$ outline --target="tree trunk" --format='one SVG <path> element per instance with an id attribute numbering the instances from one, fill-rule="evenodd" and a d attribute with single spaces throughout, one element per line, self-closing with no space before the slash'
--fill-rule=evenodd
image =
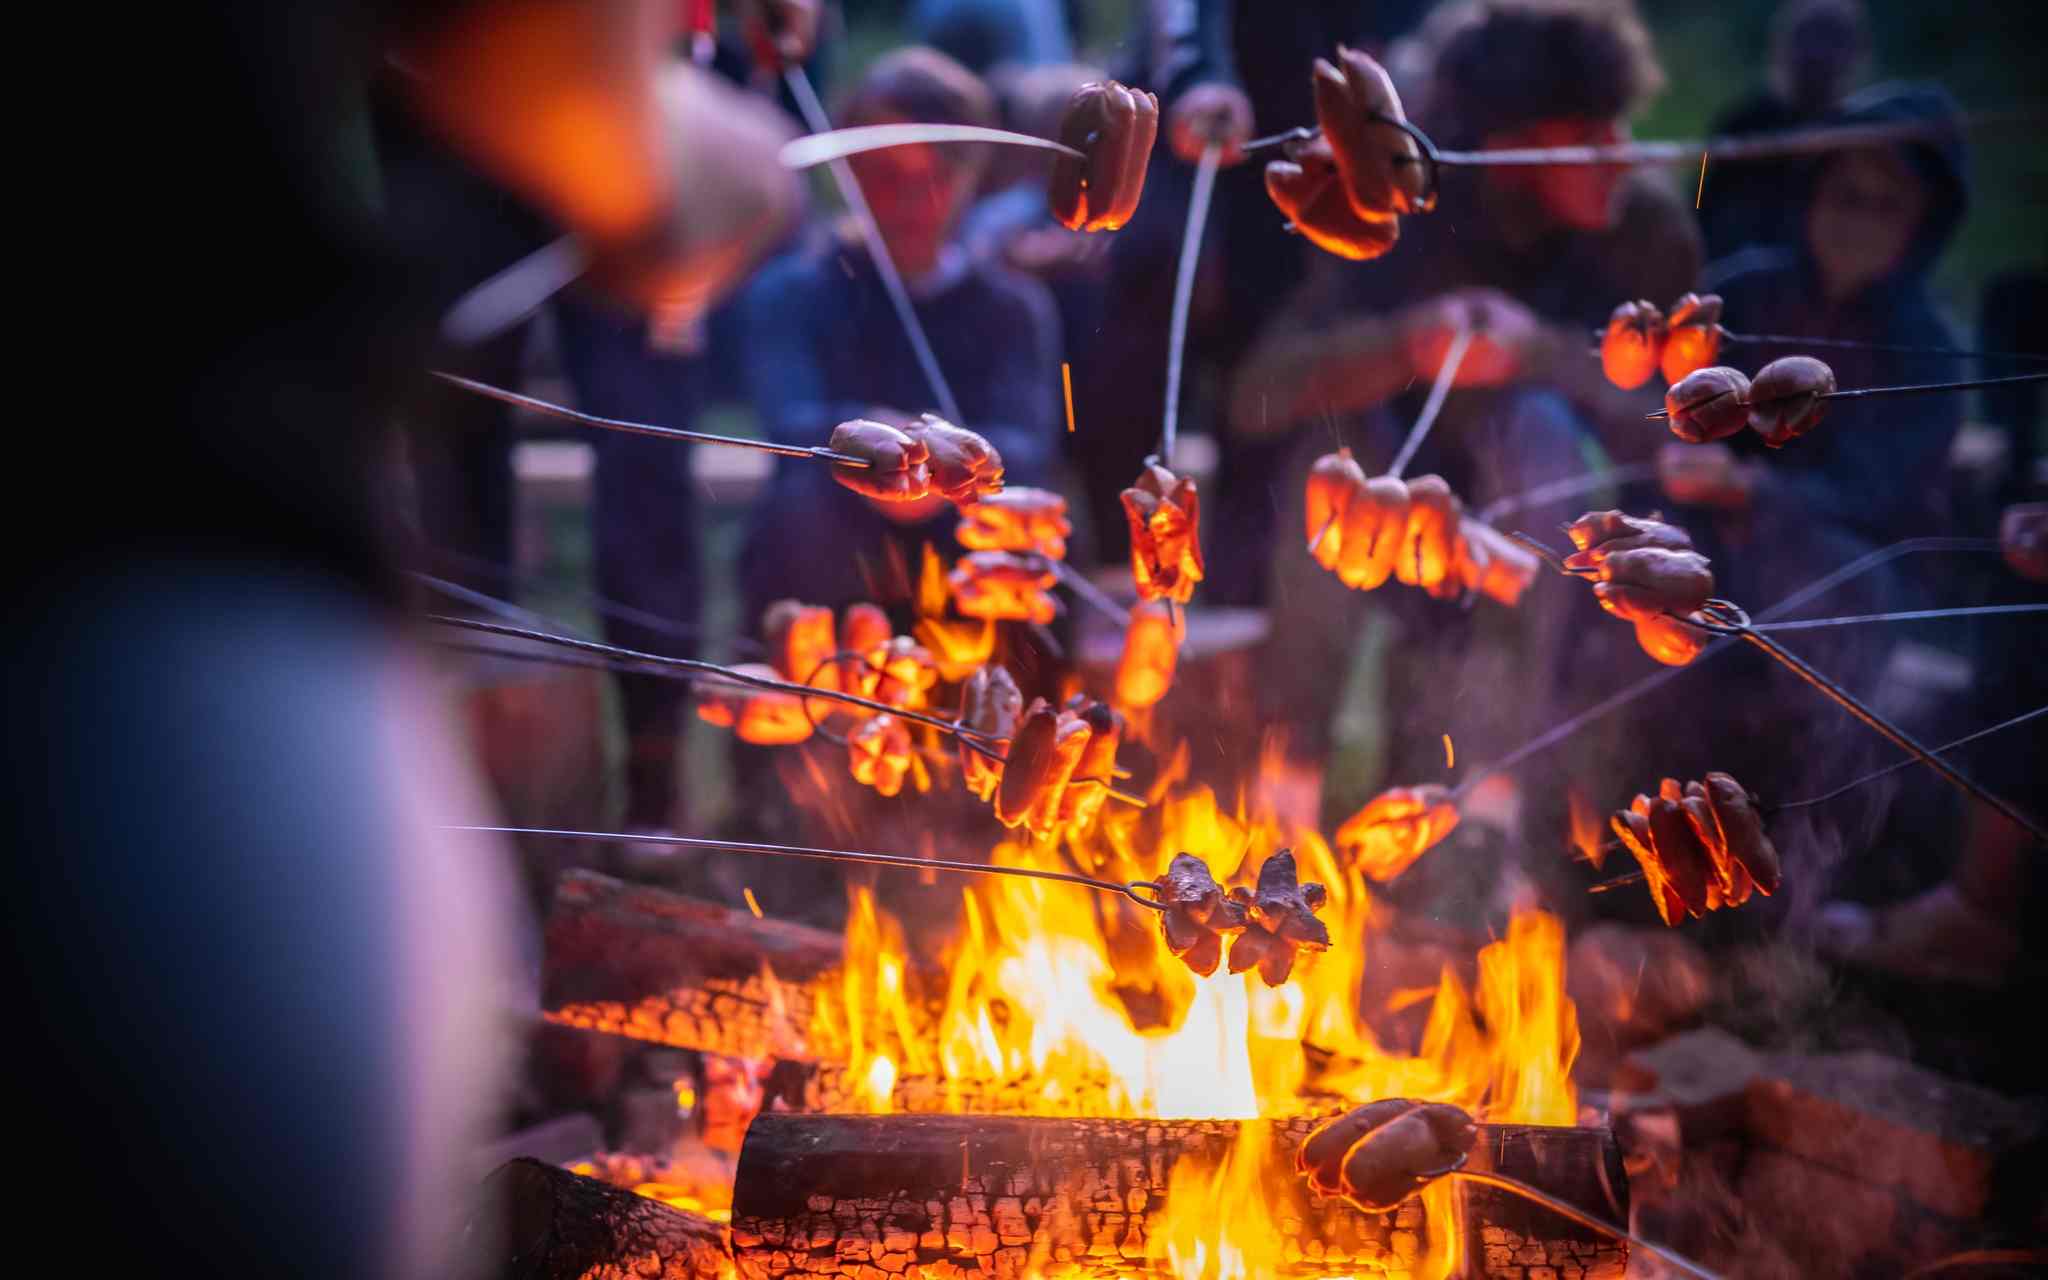
<path id="1" fill-rule="evenodd" d="M 813 989 L 839 966 L 844 946 L 840 935 L 775 920 L 663 890 L 633 886 L 586 870 L 563 874 L 546 924 L 542 1006 L 547 1020 L 674 1046 L 744 1058 L 811 1059 L 805 1039 L 813 1013 Z"/>
<path id="2" fill-rule="evenodd" d="M 471 1230 L 477 1274 L 497 1280 L 730 1280 L 736 1275 L 725 1228 L 709 1220 L 543 1162 L 521 1158 L 502 1165 L 483 1184 L 483 1206 Z"/>
<path id="3" fill-rule="evenodd" d="M 732 1244 L 742 1277 L 901 1275 L 949 1280 L 969 1275 L 1098 1277 L 1154 1274 L 1148 1255 L 1162 1226 L 1169 1180 L 1183 1156 L 1214 1167 L 1239 1137 L 1240 1122 L 937 1116 L 833 1116 L 762 1114 L 748 1133 L 735 1186 Z M 1292 1168 L 1293 1150 L 1316 1121 L 1303 1118 L 1269 1124 L 1274 1172 L 1266 1178 L 1269 1209 L 1283 1237 L 1283 1276 L 1413 1275 L 1432 1229 L 1419 1197 L 1390 1213 L 1368 1214 L 1340 1201 L 1312 1197 Z M 1496 1191 L 1461 1185 L 1465 1275 L 1522 1278 L 1533 1265 L 1556 1267 L 1557 1280 L 1620 1279 L 1627 1253 L 1610 1239 Z M 1538 1181 L 1545 1190 L 1604 1218 L 1626 1220 L 1626 1183 L 1612 1135 L 1603 1130 L 1484 1125 L 1471 1165 Z"/>

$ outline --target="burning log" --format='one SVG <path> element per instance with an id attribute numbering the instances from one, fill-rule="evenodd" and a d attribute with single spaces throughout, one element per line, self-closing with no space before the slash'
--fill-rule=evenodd
<path id="1" fill-rule="evenodd" d="M 660 890 L 636 886 L 577 869 L 562 875 L 545 928 L 542 1007 L 548 1021 L 734 1057 L 808 1059 L 804 1033 L 811 1023 L 816 985 L 840 966 L 844 942 L 839 935 Z"/>
<path id="2" fill-rule="evenodd" d="M 730 1280 L 736 1274 L 724 1227 L 708 1219 L 540 1161 L 519 1158 L 502 1165 L 483 1183 L 484 1208 L 473 1234 L 487 1243 L 475 1273 L 510 1280 L 579 1280 L 586 1276 L 642 1276 L 657 1280 Z"/>
<path id="3" fill-rule="evenodd" d="M 735 1183 L 732 1240 L 739 1273 L 750 1280 L 797 1275 L 1024 1276 L 1032 1271 L 1079 1277 L 1151 1274 L 1173 1169 L 1185 1157 L 1220 1165 L 1239 1138 L 1240 1121 L 934 1116 L 824 1116 L 763 1113 L 749 1130 Z M 1315 1122 L 1304 1118 L 1270 1124 L 1272 1150 L 1266 1187 L 1288 1260 L 1279 1275 L 1412 1274 L 1433 1229 L 1418 1197 L 1387 1213 L 1366 1213 L 1336 1198 L 1315 1198 L 1292 1168 L 1293 1153 Z M 1529 1267 L 1557 1267 L 1557 1274 L 1619 1279 L 1627 1265 L 1625 1247 L 1503 1191 L 1461 1183 L 1465 1275 L 1524 1275 Z M 1607 1130 L 1484 1125 L 1467 1167 L 1518 1177 L 1607 1220 L 1626 1221 L 1628 1192 L 1617 1145 Z"/>

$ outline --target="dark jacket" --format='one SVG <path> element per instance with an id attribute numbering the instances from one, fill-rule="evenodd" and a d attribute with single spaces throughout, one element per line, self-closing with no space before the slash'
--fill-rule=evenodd
<path id="1" fill-rule="evenodd" d="M 1767 450 L 1745 434 L 1736 447 L 1769 459 L 1763 503 L 1823 518 L 1869 540 L 1886 542 L 1924 532 L 1937 522 L 1936 500 L 1951 443 L 1962 421 L 1965 403 L 1959 394 L 1834 402 L 1822 428 L 1782 450 Z M 1725 297 L 1725 324 L 1736 332 L 1857 340 L 1894 345 L 1954 348 L 1959 340 L 1933 301 L 1928 277 L 1967 209 L 1965 158 L 1960 135 L 1908 146 L 1912 163 L 1930 189 L 1923 226 L 1893 273 L 1838 305 L 1824 298 L 1813 257 L 1803 241 L 1795 248 L 1749 250 L 1708 268 L 1704 283 Z M 1731 348 L 1729 359 L 1749 373 L 1785 354 L 1811 354 L 1826 360 L 1843 388 L 1960 379 L 1969 367 L 1950 357 L 1762 344 Z M 1887 84 L 1849 98 L 1836 122 L 1861 123 L 1953 117 L 1956 107 L 1942 90 L 1928 86 Z M 1820 167 L 1814 166 L 1796 199 L 1803 208 Z"/>
<path id="2" fill-rule="evenodd" d="M 743 382 L 768 437 L 787 444 L 823 445 L 836 425 L 881 407 L 908 414 L 935 409 L 934 397 L 866 251 L 837 236 L 820 235 L 766 267 L 742 298 Z M 1062 430 L 1058 324 L 1051 296 L 1039 282 L 962 253 L 928 297 L 913 287 L 914 305 L 969 428 L 985 436 L 1003 456 L 1008 483 L 1042 485 L 1049 481 Z M 928 539 L 950 550 L 951 512 L 920 526 L 896 526 L 834 480 L 828 468 L 808 461 L 778 460 L 767 493 L 754 514 L 742 557 L 750 604 L 793 595 L 818 604 L 844 604 L 864 597 L 861 565 L 875 566 L 891 541 L 910 554 Z"/>

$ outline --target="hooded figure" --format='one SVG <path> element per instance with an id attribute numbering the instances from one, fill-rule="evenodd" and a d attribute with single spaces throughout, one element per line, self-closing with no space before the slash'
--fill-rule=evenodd
<path id="1" fill-rule="evenodd" d="M 1927 347 L 1956 347 L 1958 336 L 1937 310 L 1928 277 L 1967 209 L 1965 154 L 1959 131 L 1924 141 L 1828 154 L 1810 168 L 1802 199 L 1804 233 L 1797 247 L 1744 251 L 1707 269 L 1707 286 L 1724 295 L 1729 328 L 1740 331 Z M 1749 508 L 1759 516 L 1825 521 L 1863 541 L 1880 544 L 1932 531 L 1946 458 L 1965 411 L 1961 394 L 1836 402 L 1820 429 L 1782 450 L 1770 451 L 1745 434 L 1736 449 L 1762 459 Z M 1842 389 L 1961 379 L 1968 366 L 1951 357 L 1839 349 L 1806 349 L 1792 344 L 1740 347 L 1743 367 L 1756 368 L 1787 354 L 1813 354 L 1828 361 Z M 1955 121 L 1956 105 L 1938 86 L 1882 85 L 1850 98 L 1833 124 L 1868 124 L 1915 120 Z"/>

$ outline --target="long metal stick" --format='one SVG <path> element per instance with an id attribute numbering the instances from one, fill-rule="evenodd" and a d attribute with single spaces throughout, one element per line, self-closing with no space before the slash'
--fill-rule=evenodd
<path id="1" fill-rule="evenodd" d="M 1880 623 L 1933 620 L 1985 616 L 2000 616 L 2048 612 L 2048 603 L 2027 603 L 1920 610 L 1759 623 L 1751 623 L 1751 630 L 1764 633 Z"/>
<path id="2" fill-rule="evenodd" d="M 1472 329 L 1461 320 L 1456 329 L 1451 344 L 1437 373 L 1425 403 L 1410 431 L 1391 463 L 1386 474 L 1395 479 L 1399 479 L 1435 424 L 1473 337 Z"/>
<path id="3" fill-rule="evenodd" d="M 1584 1227 L 1626 1242 L 1651 1254 L 1666 1264 L 1699 1280 L 1721 1280 L 1717 1274 L 1668 1249 L 1643 1239 L 1623 1228 L 1607 1222 L 1520 1180 L 1495 1173 L 1458 1169 L 1443 1176 L 1510 1191 L 1565 1217 Z"/>
<path id="4" fill-rule="evenodd" d="M 1164 911 L 1162 902 L 1141 895 L 1141 889 L 1159 890 L 1153 881 L 1110 882 L 1063 871 L 962 862 L 901 855 L 680 836 L 478 825 L 447 825 L 440 829 L 473 832 L 532 836 L 584 841 L 649 843 L 699 848 L 725 852 L 748 853 L 919 870 L 939 870 L 965 874 L 1004 875 L 1070 883 L 1127 898 L 1141 906 Z"/>
<path id="5" fill-rule="evenodd" d="M 870 465 L 866 459 L 825 448 L 785 445 L 767 441 L 726 436 L 600 417 L 447 372 L 434 371 L 432 376 L 464 390 L 538 413 L 587 426 L 684 442 L 750 449 L 783 457 L 817 460 L 844 466 L 864 468 Z"/>
<path id="6" fill-rule="evenodd" d="M 1222 152 L 1221 144 L 1213 141 L 1206 144 L 1198 162 L 1177 267 L 1169 331 L 1169 348 L 1161 452 L 1161 461 L 1170 471 L 1173 465 L 1186 338 L 1194 284 L 1205 229 Z"/>
<path id="7" fill-rule="evenodd" d="M 1528 759 L 1691 670 L 1733 646 L 1733 637 L 1724 637 L 1709 644 L 1692 663 L 1682 667 L 1662 667 L 1553 726 L 1493 762 L 1478 767 L 1452 790 L 1453 799 L 1464 797 L 1485 778 L 1510 771 Z M 1926 552 L 1998 552 L 2001 546 L 1996 538 L 1926 537 L 1906 540 L 1869 552 L 1812 582 L 1756 616 L 1765 620 L 1777 618 L 1853 579 L 1907 555 Z M 1557 558 L 1538 542 L 1532 542 L 1550 561 Z"/>
<path id="8" fill-rule="evenodd" d="M 2048 829 L 1955 768 L 1894 723 L 1870 708 L 1842 687 L 1773 640 L 1752 629 L 1746 616 L 1738 616 L 1712 602 L 1704 613 L 1711 620 L 1779 662 L 1881 736 L 1907 752 L 1966 795 L 1989 806 L 2031 834 L 2037 841 L 2048 842 Z"/>
<path id="9" fill-rule="evenodd" d="M 960 407 L 943 373 L 900 274 L 853 171 L 843 158 L 830 160 L 830 171 L 834 182 L 853 216 L 883 285 L 944 418 L 955 425 L 962 422 Z M 830 120 L 802 65 L 791 65 L 783 71 L 784 80 L 814 136 L 832 131 Z"/>
<path id="10" fill-rule="evenodd" d="M 1631 484 L 1655 478 L 1657 469 L 1654 463 L 1635 463 L 1609 467 L 1601 471 L 1565 478 L 1497 499 L 1479 511 L 1476 518 L 1490 524 L 1509 514 L 1613 486 Z"/>
<path id="11" fill-rule="evenodd" d="M 1949 136 L 1966 129 L 2038 122 L 2043 114 L 2036 109 L 1974 113 L 1958 119 L 1812 127 L 1761 134 L 1691 140 L 1637 141 L 1606 145 L 1454 151 L 1425 148 L 1439 164 L 1452 167 L 1593 166 L 1627 166 L 1676 163 L 1695 164 L 1703 154 L 1712 160 L 1737 161 L 1783 157 Z M 1320 128 L 1300 128 L 1250 141 L 1241 149 L 1247 154 L 1320 136 Z"/>
<path id="12" fill-rule="evenodd" d="M 496 337 L 535 312 L 587 269 L 588 257 L 577 238 L 565 235 L 505 268 L 468 291 L 445 314 L 440 326 L 443 338 L 458 346 L 475 346 Z"/>
<path id="13" fill-rule="evenodd" d="M 1004 753 L 989 746 L 983 735 L 960 724 L 841 691 L 810 686 L 783 680 L 754 676 L 703 660 L 662 656 L 533 629 L 439 614 L 426 614 L 425 620 L 441 625 L 537 642 L 646 665 L 693 672 L 736 684 L 792 694 L 805 698 L 823 698 L 925 724 L 955 736 L 974 750 L 996 760 L 1005 759 Z"/>
<path id="14" fill-rule="evenodd" d="M 1113 621 L 1121 628 L 1129 628 L 1129 613 L 1084 574 L 1063 561 L 1049 561 L 1062 583 L 1074 591 L 1077 598 Z"/>
<path id="15" fill-rule="evenodd" d="M 2048 371 L 2002 377 L 1937 383 L 1901 385 L 1842 390 L 1821 394 L 1814 398 L 1821 400 L 1857 399 L 1866 397 L 1955 392 L 1970 390 L 2048 381 Z M 1645 415 L 1646 420 L 1662 420 L 1668 418 L 1668 411 L 1660 409 Z"/>
<path id="16" fill-rule="evenodd" d="M 1787 335 L 1738 333 L 1723 329 L 1720 334 L 1725 343 L 1760 345 L 1803 346 L 1987 360 L 2005 360 L 2029 362 L 2048 362 L 2048 353 L 2001 352 L 1970 349 L 1879 343 L 1854 339 L 1822 338 Z"/>
<path id="17" fill-rule="evenodd" d="M 926 123 L 905 123 L 854 127 L 816 132 L 785 144 L 777 156 L 784 168 L 799 170 L 846 159 L 850 156 L 899 146 L 962 143 L 982 143 L 1049 150 L 1085 160 L 1085 153 L 1053 140 L 1002 130 L 978 126 Z"/>

